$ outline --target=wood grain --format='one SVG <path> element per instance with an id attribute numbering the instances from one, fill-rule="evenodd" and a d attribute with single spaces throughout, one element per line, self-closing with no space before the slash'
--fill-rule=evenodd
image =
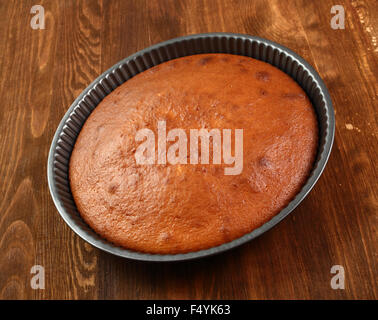
<path id="1" fill-rule="evenodd" d="M 377 192 L 378 188 L 377 165 L 378 151 L 377 134 L 378 10 L 374 0 L 282 1 L 216 0 L 200 1 L 151 0 L 37 1 L 45 8 L 46 30 L 33 30 L 30 25 L 32 1 L 0 0 L 0 93 L 2 98 L 0 106 L 0 299 L 297 299 L 377 299 Z M 52 138 L 61 118 L 77 95 L 98 75 L 123 58 L 149 45 L 175 37 L 189 34 L 216 31 L 246 33 L 276 41 L 296 51 L 316 68 L 330 91 L 336 112 L 336 132 L 334 148 L 324 173 L 310 194 L 293 213 L 276 227 L 259 238 L 230 252 L 196 261 L 182 263 L 158 264 L 135 262 L 115 257 L 95 249 L 76 236 L 59 216 L 49 194 L 46 175 L 47 156 Z M 46 283 L 44 291 L 30 288 L 30 269 L 35 263 L 45 267 Z M 336 4 L 344 5 L 346 15 L 345 30 L 334 30 L 330 27 L 331 7 Z M 344 266 L 346 275 L 345 290 L 332 290 L 330 268 L 338 264 Z"/>

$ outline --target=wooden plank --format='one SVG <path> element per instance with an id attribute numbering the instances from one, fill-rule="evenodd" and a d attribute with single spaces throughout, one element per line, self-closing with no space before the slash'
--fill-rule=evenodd
<path id="1" fill-rule="evenodd" d="M 268 299 L 377 299 L 376 253 L 377 249 L 377 113 L 378 65 L 377 30 L 378 14 L 375 2 L 367 0 L 338 1 L 346 10 L 346 30 L 333 30 L 330 25 L 332 1 L 226 0 L 157 1 L 137 0 L 39 1 L 46 13 L 46 30 L 33 30 L 30 25 L 32 1 L 0 0 L 0 51 L 2 55 L 0 62 L 0 93 L 2 98 L 0 109 L 0 298 L 55 299 Z M 92 247 L 75 235 L 59 216 L 49 194 L 46 175 L 47 157 L 51 140 L 62 116 L 79 93 L 101 73 L 123 58 L 152 44 L 182 35 L 215 31 L 247 33 L 279 42 L 301 55 L 317 69 L 330 91 L 336 112 L 336 134 L 334 148 L 325 172 L 309 195 L 293 213 L 276 227 L 259 238 L 239 248 L 220 255 L 192 262 L 164 264 L 134 262 L 109 255 Z M 30 286 L 30 268 L 36 264 L 44 265 L 46 273 L 46 290 L 33 290 Z M 346 273 L 346 290 L 333 290 L 330 286 L 332 265 L 343 265 Z"/>

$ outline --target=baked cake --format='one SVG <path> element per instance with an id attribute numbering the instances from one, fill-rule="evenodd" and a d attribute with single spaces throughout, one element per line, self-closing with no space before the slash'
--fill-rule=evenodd
<path id="1" fill-rule="evenodd" d="M 307 96 L 297 83 L 282 71 L 266 63 L 248 57 L 225 54 L 200 54 L 168 61 L 138 74 L 117 88 L 104 99 L 91 114 L 85 123 L 77 139 L 70 160 L 69 175 L 72 194 L 81 216 L 94 231 L 112 243 L 134 251 L 165 254 L 184 253 L 209 248 L 234 240 L 259 227 L 279 213 L 296 195 L 306 181 L 312 168 L 317 150 L 318 128 L 315 112 Z M 136 139 L 137 133 L 145 127 L 155 134 L 154 140 L 158 141 L 158 123 L 166 123 L 166 132 L 181 127 L 187 134 L 188 153 L 190 129 L 230 129 L 234 136 L 237 129 L 243 129 L 243 168 L 239 173 L 228 175 L 224 170 L 231 165 L 214 161 L 211 149 L 209 163 L 190 164 L 189 153 L 187 163 L 157 162 L 160 155 L 156 154 L 154 163 L 146 164 L 137 163 L 136 153 L 142 142 Z M 175 141 L 166 141 L 167 149 Z"/>

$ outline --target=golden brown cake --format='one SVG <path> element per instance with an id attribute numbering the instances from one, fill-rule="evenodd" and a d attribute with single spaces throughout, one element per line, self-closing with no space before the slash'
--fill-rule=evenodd
<path id="1" fill-rule="evenodd" d="M 169 254 L 182 253 L 208 248 L 228 242 L 254 230 L 272 218 L 292 200 L 304 184 L 312 167 L 317 148 L 318 133 L 316 116 L 308 97 L 295 81 L 278 69 L 266 63 L 247 57 L 225 54 L 203 54 L 180 58 L 163 63 L 135 76 L 116 89 L 101 102 L 86 121 L 75 144 L 70 161 L 70 183 L 75 202 L 82 217 L 99 235 L 119 246 L 142 252 Z M 166 122 L 166 131 L 180 127 L 187 132 L 189 141 L 189 129 L 243 129 L 243 170 L 237 175 L 226 175 L 224 169 L 230 165 L 223 163 L 215 164 L 210 160 L 210 164 L 158 164 L 137 164 L 135 154 L 141 142 L 135 140 L 138 130 L 147 128 L 154 132 L 157 141 L 157 124 L 162 120 Z M 167 149 L 173 142 L 167 142 Z"/>

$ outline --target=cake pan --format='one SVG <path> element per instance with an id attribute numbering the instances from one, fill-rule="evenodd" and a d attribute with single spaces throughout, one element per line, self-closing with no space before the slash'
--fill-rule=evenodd
<path id="1" fill-rule="evenodd" d="M 115 255 L 135 260 L 150 261 L 176 261 L 200 258 L 229 250 L 247 242 L 257 237 L 273 227 L 295 209 L 311 190 L 325 168 L 333 143 L 335 126 L 334 113 L 330 96 L 324 83 L 316 71 L 301 57 L 286 47 L 268 40 L 253 36 L 241 34 L 223 33 L 209 33 L 185 36 L 173 39 L 157 44 L 136 53 L 119 62 L 106 71 L 90 84 L 77 98 L 70 107 L 61 121 L 53 138 L 48 158 L 47 174 L 50 192 L 55 205 L 61 216 L 74 232 L 93 246 Z M 288 205 L 269 221 L 257 229 L 235 240 L 218 246 L 203 250 L 181 254 L 152 254 L 137 252 L 116 246 L 96 234 L 81 218 L 71 193 L 68 176 L 68 169 L 70 156 L 77 137 L 83 124 L 102 99 L 120 85 L 137 74 L 163 62 L 180 57 L 202 53 L 226 53 L 251 57 L 268 63 L 278 68 L 290 76 L 302 87 L 309 97 L 315 109 L 317 115 L 319 128 L 319 143 L 316 160 L 307 181 L 300 191 Z"/>

